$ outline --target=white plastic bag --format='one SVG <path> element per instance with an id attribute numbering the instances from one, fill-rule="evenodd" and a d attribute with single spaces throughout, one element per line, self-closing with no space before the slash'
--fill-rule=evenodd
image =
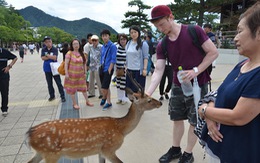
<path id="1" fill-rule="evenodd" d="M 59 75 L 58 68 L 60 65 L 60 63 L 58 62 L 50 62 L 50 65 L 53 77 L 54 76 Z"/>
<path id="2" fill-rule="evenodd" d="M 196 115 L 197 121 L 198 123 L 198 105 L 199 101 L 201 98 L 201 88 L 199 86 L 197 79 L 197 78 L 196 76 L 193 80 L 193 90 L 194 102 L 196 110 Z"/>

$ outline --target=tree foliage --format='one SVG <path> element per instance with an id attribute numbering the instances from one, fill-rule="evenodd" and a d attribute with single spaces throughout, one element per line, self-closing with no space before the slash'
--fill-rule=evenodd
<path id="1" fill-rule="evenodd" d="M 43 40 L 44 36 L 49 36 L 51 37 L 53 42 L 55 43 L 70 42 L 71 42 L 73 38 L 75 38 L 74 36 L 56 27 L 39 27 L 37 31 L 40 35 L 40 40 Z"/>
<path id="2" fill-rule="evenodd" d="M 146 5 L 140 0 L 133 0 L 128 3 L 129 8 L 130 7 L 137 7 L 137 10 L 135 11 L 127 11 L 124 15 L 126 19 L 121 21 L 122 25 L 122 28 L 129 28 L 133 25 L 136 25 L 140 27 L 142 31 L 145 30 L 151 30 L 151 28 L 148 23 L 149 22 L 148 15 L 144 13 L 144 10 L 149 9 L 151 9 L 151 6 Z"/>
<path id="3" fill-rule="evenodd" d="M 189 24 L 197 24 L 201 26 L 206 23 L 210 23 L 211 24 L 216 25 L 216 19 L 220 19 L 219 18 L 218 14 L 208 12 L 208 9 L 214 6 L 219 6 L 226 3 L 231 3 L 235 1 L 235 0 L 187 0 L 175 0 L 175 3 L 172 3 L 168 5 L 171 9 L 178 23 Z"/>

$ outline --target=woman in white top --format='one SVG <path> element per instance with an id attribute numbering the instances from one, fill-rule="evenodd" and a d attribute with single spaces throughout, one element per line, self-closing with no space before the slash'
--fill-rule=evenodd
<path id="1" fill-rule="evenodd" d="M 126 65 L 127 69 L 132 75 L 135 80 L 145 89 L 145 85 L 147 72 L 147 67 L 149 55 L 149 47 L 146 41 L 142 41 L 140 35 L 141 37 L 141 32 L 139 27 L 134 25 L 130 27 L 129 32 L 130 32 L 131 40 L 127 43 L 126 50 Z M 126 77 L 126 87 L 130 88 L 131 89 L 135 92 L 139 91 L 138 90 L 134 84 L 131 81 L 127 75 Z"/>

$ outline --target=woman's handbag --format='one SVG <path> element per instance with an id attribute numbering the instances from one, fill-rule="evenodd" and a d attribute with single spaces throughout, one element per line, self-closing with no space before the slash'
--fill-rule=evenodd
<path id="1" fill-rule="evenodd" d="M 58 70 L 59 74 L 64 75 L 65 75 L 65 61 L 63 61 L 58 68 Z"/>
<path id="2" fill-rule="evenodd" d="M 199 116 L 198 121 L 196 127 L 195 125 L 194 133 L 199 139 L 199 143 L 203 146 L 205 146 L 205 144 L 202 139 L 202 134 L 204 126 L 205 128 L 206 121 L 202 119 Z M 208 93 L 199 101 L 198 106 L 200 106 L 204 103 L 206 103 L 215 102 L 217 95 L 217 91 L 212 91 Z M 206 129 L 207 131 L 207 128 Z"/>
<path id="3" fill-rule="evenodd" d="M 124 68 L 117 68 L 116 71 L 116 77 L 121 77 L 125 76 L 125 72 Z"/>

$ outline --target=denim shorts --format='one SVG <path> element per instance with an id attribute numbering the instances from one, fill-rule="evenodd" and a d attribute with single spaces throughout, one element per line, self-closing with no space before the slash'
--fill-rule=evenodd
<path id="1" fill-rule="evenodd" d="M 194 102 L 193 95 L 188 97 L 183 94 L 181 87 L 174 84 L 173 83 L 171 90 L 171 96 L 169 101 L 168 112 L 169 110 L 170 119 L 173 121 L 184 120 L 188 119 L 188 121 L 191 125 L 195 126 L 197 122 L 196 115 L 195 105 Z M 201 86 L 201 97 L 203 97 L 208 91 L 208 84 L 203 84 L 205 85 Z"/>

